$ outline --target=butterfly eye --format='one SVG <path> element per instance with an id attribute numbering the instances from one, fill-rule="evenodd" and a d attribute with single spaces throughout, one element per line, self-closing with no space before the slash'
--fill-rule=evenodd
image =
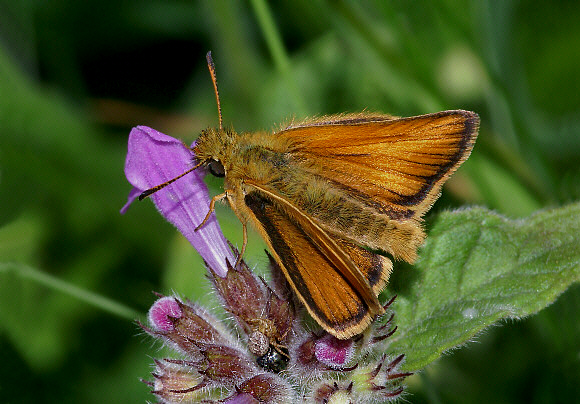
<path id="1" fill-rule="evenodd" d="M 225 169 L 223 165 L 220 161 L 211 159 L 213 160 L 209 160 L 208 167 L 211 174 L 217 177 L 224 177 L 225 175 Z"/>

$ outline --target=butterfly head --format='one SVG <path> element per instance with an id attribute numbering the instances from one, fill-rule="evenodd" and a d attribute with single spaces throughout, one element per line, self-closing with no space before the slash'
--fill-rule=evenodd
<path id="1" fill-rule="evenodd" d="M 204 164 L 208 169 L 211 174 L 217 177 L 225 177 L 227 170 L 228 156 L 231 156 L 231 150 L 234 145 L 234 138 L 236 134 L 234 132 L 214 128 L 210 128 L 203 131 L 197 140 L 193 150 L 197 161 Z"/>

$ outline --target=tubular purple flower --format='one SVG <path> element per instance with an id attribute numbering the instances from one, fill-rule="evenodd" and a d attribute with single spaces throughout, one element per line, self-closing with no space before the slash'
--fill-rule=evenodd
<path id="1" fill-rule="evenodd" d="M 156 192 L 150 197 L 161 214 L 180 231 L 200 254 L 206 262 L 219 276 L 224 277 L 227 272 L 226 260 L 233 264 L 236 260 L 222 233 L 214 213 L 196 233 L 195 228 L 202 222 L 207 213 L 210 201 L 208 190 L 203 181 L 204 174 L 201 170 L 197 170 Z M 121 209 L 121 213 L 125 213 L 131 203 L 144 191 L 176 177 L 192 167 L 195 156 L 190 148 L 178 140 L 145 126 L 139 126 L 131 130 L 128 143 L 128 152 L 125 165 L 125 176 L 134 187 L 130 193 L 126 205 Z"/>

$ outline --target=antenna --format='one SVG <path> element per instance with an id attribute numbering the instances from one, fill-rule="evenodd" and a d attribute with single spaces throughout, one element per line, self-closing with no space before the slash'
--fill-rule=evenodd
<path id="1" fill-rule="evenodd" d="M 218 110 L 219 122 L 219 128 L 220 132 L 223 129 L 222 124 L 222 119 L 221 108 L 218 90 L 215 70 L 215 66 L 211 55 L 211 51 L 209 51 L 206 56 L 207 62 L 215 92 Z M 186 175 L 203 165 L 205 161 L 199 163 L 195 166 L 189 169 L 176 177 L 156 186 L 144 191 L 139 195 L 138 199 L 142 200 Z"/>
<path id="2" fill-rule="evenodd" d="M 220 132 L 223 129 L 222 124 L 222 119 L 221 106 L 220 102 L 216 76 L 215 67 L 211 54 L 211 51 L 209 51 L 206 56 L 206 58 L 212 81 L 214 88 L 216 99 L 218 111 L 219 123 L 219 128 Z"/>
<path id="3" fill-rule="evenodd" d="M 198 168 L 206 162 L 200 162 L 200 163 L 184 172 L 176 177 L 154 187 L 147 190 L 146 190 L 139 195 L 138 200 L 142 200 L 154 193 L 167 186 Z"/>

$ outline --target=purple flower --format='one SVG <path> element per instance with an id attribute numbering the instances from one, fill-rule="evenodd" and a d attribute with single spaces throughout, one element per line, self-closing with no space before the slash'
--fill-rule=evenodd
<path id="1" fill-rule="evenodd" d="M 209 208 L 209 193 L 203 181 L 204 174 L 203 170 L 197 170 L 152 194 L 151 198 L 162 215 L 184 235 L 211 268 L 221 277 L 225 276 L 227 269 L 226 260 L 233 264 L 236 260 L 222 233 L 214 213 L 198 231 L 194 229 L 204 220 Z M 125 167 L 125 175 L 134 188 L 130 192 L 127 204 L 121 209 L 121 213 L 125 213 L 131 203 L 144 191 L 176 177 L 191 168 L 195 157 L 191 149 L 178 140 L 145 126 L 139 126 L 131 130 L 128 145 L 128 151 Z"/>
<path id="2" fill-rule="evenodd" d="M 297 318 L 291 302 L 277 295 L 274 290 L 251 272 L 243 261 L 236 269 L 231 268 L 224 279 L 210 271 L 210 277 L 226 311 L 231 314 L 238 326 L 239 333 L 234 333 L 219 319 L 197 304 L 174 297 L 161 297 L 151 308 L 149 314 L 150 328 L 142 326 L 144 330 L 178 352 L 180 359 L 155 359 L 154 380 L 148 383 L 161 403 L 193 403 L 197 402 L 242 404 L 259 403 L 311 402 L 315 403 L 340 402 L 372 403 L 397 399 L 403 392 L 402 380 L 412 373 L 399 371 L 404 358 L 402 354 L 394 358 L 384 355 L 386 334 L 382 334 L 392 321 L 392 315 L 384 326 L 376 327 L 374 323 L 365 334 L 349 340 L 339 340 L 324 332 L 316 333 L 308 332 Z M 263 355 L 252 350 L 251 340 L 257 329 L 264 333 L 269 351 Z"/>
<path id="3" fill-rule="evenodd" d="M 181 307 L 175 299 L 170 297 L 162 297 L 156 301 L 150 309 L 148 315 L 149 322 L 154 330 L 161 332 L 170 332 L 174 330 L 174 321 L 182 317 L 183 313 Z"/>
<path id="4" fill-rule="evenodd" d="M 411 374 L 399 370 L 405 358 L 402 354 L 394 358 L 384 354 L 389 338 L 397 328 L 392 326 L 393 314 L 381 325 L 376 322 L 360 335 L 348 340 L 339 340 L 324 331 L 311 331 L 302 317 L 305 313 L 297 307 L 297 302 L 273 258 L 268 255 L 273 281 L 269 284 L 252 272 L 243 260 L 233 269 L 237 253 L 229 244 L 221 232 L 214 214 L 196 233 L 195 228 L 203 221 L 208 211 L 210 200 L 203 179 L 204 172 L 200 169 L 192 172 L 152 194 L 151 198 L 162 215 L 176 226 L 202 256 L 208 266 L 210 279 L 224 309 L 233 321 L 228 325 L 211 312 L 192 302 L 174 297 L 160 297 L 150 309 L 148 318 L 149 326 L 141 325 L 144 330 L 177 352 L 179 359 L 169 358 L 155 360 L 154 380 L 147 382 L 160 403 L 229 403 L 233 404 L 303 402 L 323 403 L 331 401 L 369 403 L 399 398 L 403 392 L 402 380 Z M 131 131 L 125 169 L 126 177 L 134 187 L 122 212 L 144 191 L 171 180 L 193 167 L 195 157 L 191 149 L 178 140 L 141 125 Z M 395 298 L 384 305 L 386 311 Z M 237 326 L 237 332 L 232 331 L 232 325 Z"/>
<path id="5" fill-rule="evenodd" d="M 316 342 L 314 350 L 316 358 L 319 362 L 325 364 L 331 368 L 336 368 L 338 369 L 346 367 L 352 359 L 354 355 L 354 342 L 352 339 L 340 340 L 329 334 L 327 334 Z"/>

